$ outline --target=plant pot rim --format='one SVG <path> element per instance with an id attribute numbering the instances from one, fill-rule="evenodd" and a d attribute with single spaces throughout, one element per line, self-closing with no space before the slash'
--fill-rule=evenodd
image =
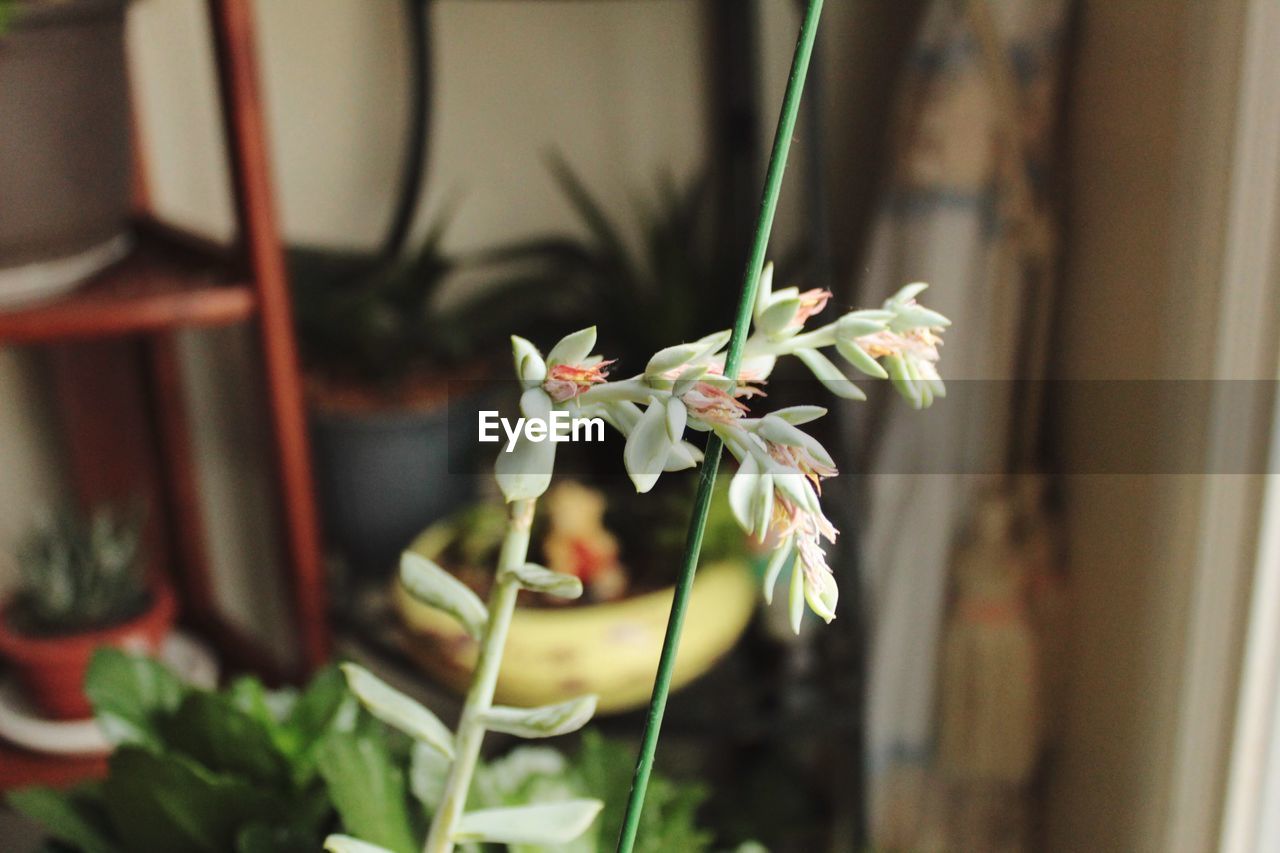
<path id="1" fill-rule="evenodd" d="M 516 617 L 533 621 L 545 619 L 560 620 L 578 618 L 594 620 L 597 615 L 613 610 L 622 613 L 649 607 L 651 602 L 670 599 L 676 586 L 674 582 L 667 585 L 608 601 L 585 603 L 571 602 L 562 606 L 548 607 L 516 606 Z M 452 533 L 443 521 L 429 527 L 413 540 L 406 550 L 433 560 L 452 538 Z M 694 578 L 694 586 L 709 575 L 732 569 L 750 573 L 751 559 L 730 557 L 701 564 Z M 398 575 L 393 580 L 393 587 L 399 589 L 401 585 Z"/>
<path id="2" fill-rule="evenodd" d="M 39 664 L 58 661 L 71 656 L 84 655 L 103 645 L 116 645 L 145 627 L 157 623 L 173 623 L 176 612 L 176 600 L 172 590 L 165 583 L 150 584 L 151 603 L 143 612 L 131 619 L 116 625 L 87 632 L 52 636 L 32 636 L 21 633 L 11 627 L 9 616 L 14 600 L 6 601 L 0 612 L 0 656 Z"/>
<path id="3" fill-rule="evenodd" d="M 67 25 L 72 24 L 123 20 L 122 15 L 129 0 L 73 0 L 69 2 L 57 2 L 53 0 L 19 0 L 13 5 L 9 28 L 9 32 Z"/>
<path id="4" fill-rule="evenodd" d="M 334 380 L 313 372 L 307 375 L 307 400 L 313 416 L 326 422 L 359 426 L 367 425 L 386 426 L 437 418 L 446 411 L 453 400 L 474 400 L 495 383 L 487 379 L 480 364 L 449 371 L 432 371 L 432 385 L 438 392 L 428 397 L 399 399 L 394 395 L 381 396 L 371 393 L 368 399 L 355 404 L 356 395 L 367 393 L 367 388 L 359 383 Z M 467 394 L 457 396 L 450 391 L 460 383 L 466 383 Z M 353 391 L 352 399 L 340 399 L 340 391 Z"/>

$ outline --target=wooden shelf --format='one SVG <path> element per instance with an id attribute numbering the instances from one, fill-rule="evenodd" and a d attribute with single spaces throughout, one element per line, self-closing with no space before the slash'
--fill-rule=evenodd
<path id="1" fill-rule="evenodd" d="M 247 275 L 237 271 L 225 254 L 208 243 L 146 221 L 135 229 L 136 245 L 130 255 L 76 291 L 58 299 L 13 311 L 0 311 L 0 345 L 116 336 L 186 327 L 228 325 L 248 320 L 256 311 L 256 296 Z"/>
<path id="2" fill-rule="evenodd" d="M 137 225 L 135 251 L 71 295 L 20 310 L 0 313 L 0 345 L 45 344 L 53 394 L 68 440 L 68 464 L 77 500 L 86 507 L 141 495 L 155 507 L 156 552 L 172 560 L 187 620 L 205 631 L 233 672 L 252 668 L 270 681 L 294 680 L 326 663 L 330 655 L 326 584 L 287 269 L 276 221 L 265 125 L 256 70 L 254 24 L 250 0 L 207 0 L 236 216 L 236 246 L 230 251 L 158 224 L 150 216 Z M 254 319 L 278 492 L 284 558 L 302 667 L 279 664 L 272 652 L 237 630 L 218 607 L 208 561 L 183 372 L 173 332 L 182 328 L 232 325 Z M 0 790 L 23 784 L 66 784 L 105 773 L 105 761 L 39 756 L 0 744 Z M 135 200 L 138 210 L 148 211 L 144 146 L 138 145 Z"/>

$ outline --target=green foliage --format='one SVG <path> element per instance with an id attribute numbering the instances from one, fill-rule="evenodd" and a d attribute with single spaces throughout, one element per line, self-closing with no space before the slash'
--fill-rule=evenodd
<path id="1" fill-rule="evenodd" d="M 504 347 L 511 327 L 540 331 L 540 323 L 567 311 L 564 288 L 557 282 L 530 278 L 511 268 L 510 259 L 498 253 L 466 257 L 444 251 L 445 224 L 437 223 L 413 253 L 395 263 L 381 263 L 366 255 L 299 249 L 289 255 L 297 327 L 303 358 L 308 367 L 326 376 L 389 390 L 418 371 L 456 367 Z"/>
<path id="2" fill-rule="evenodd" d="M 418 848 L 414 840 L 416 828 L 410 818 L 405 776 L 384 739 L 366 734 L 350 738 L 328 738 L 324 744 L 319 755 L 321 770 L 328 783 L 333 802 L 342 816 L 346 830 L 371 843 L 375 843 L 394 853 L 414 853 Z"/>
<path id="3" fill-rule="evenodd" d="M 738 261 L 718 250 L 709 181 L 703 175 L 682 185 L 669 174 L 662 175 L 651 198 L 637 201 L 632 212 L 639 235 L 638 250 L 627 243 L 627 224 L 611 215 L 573 169 L 559 156 L 549 161 L 553 175 L 588 236 L 546 235 L 506 248 L 506 255 L 523 275 L 544 285 L 571 289 L 580 323 L 598 324 L 601 338 L 610 341 L 609 355 L 620 359 L 623 371 L 638 371 L 652 353 L 671 343 L 696 339 L 700 328 L 726 326 L 740 269 Z"/>
<path id="4" fill-rule="evenodd" d="M 382 265 L 358 255 L 299 250 L 290 255 L 295 314 L 302 356 L 308 367 L 337 377 L 376 384 L 392 384 L 420 365 L 436 360 L 449 361 L 463 357 L 456 336 L 438 336 L 440 320 L 436 307 L 441 289 L 456 272 L 456 263 L 440 248 L 444 229 L 436 227 L 412 256 L 391 265 Z"/>
<path id="5" fill-rule="evenodd" d="M 605 806 L 588 831 L 575 841 L 552 846 L 512 845 L 512 853 L 591 853 L 612 849 L 619 834 L 634 768 L 634 754 L 625 744 L 610 741 L 594 730 L 585 731 L 577 754 L 570 761 L 554 748 L 524 746 L 477 769 L 468 808 L 487 808 L 567 801 L 588 795 L 602 800 Z M 701 785 L 679 782 L 657 774 L 651 778 L 638 849 L 644 853 L 700 853 L 711 849 L 712 832 L 697 826 L 697 811 L 708 793 Z"/>
<path id="6" fill-rule="evenodd" d="M 363 712 L 347 691 L 339 672 L 324 671 L 303 691 L 267 691 L 256 679 L 241 679 L 219 693 L 187 687 L 156 662 L 105 649 L 94 658 L 85 685 L 100 722 L 117 745 L 106 780 L 64 792 L 33 788 L 10 795 L 10 805 L 43 824 L 62 845 L 84 853 L 169 853 L 176 851 L 287 853 L 318 850 L 328 833 L 347 827 L 378 841 L 396 853 L 412 853 L 421 825 L 411 817 L 405 775 L 408 751 L 380 724 Z"/>
<path id="7" fill-rule="evenodd" d="M 65 510 L 32 530 L 19 545 L 17 559 L 20 571 L 20 584 L 13 616 L 16 629 L 34 635 L 61 635 L 85 632 L 120 624 L 140 614 L 147 606 L 149 595 L 143 576 L 139 553 L 142 512 L 122 514 L 102 506 L 87 519 Z"/>
<path id="8" fill-rule="evenodd" d="M 697 825 L 697 811 L 707 796 L 706 788 L 698 784 L 679 782 L 655 773 L 650 779 L 636 850 L 642 853 L 659 853 L 676 850 L 696 853 L 710 849 L 713 834 Z M 598 849 L 607 849 L 613 845 L 621 830 L 627 797 L 634 773 L 634 755 L 631 749 L 620 743 L 607 740 L 595 732 L 587 732 L 573 767 L 577 783 L 582 789 L 596 792 L 607 804 L 597 828 Z"/>

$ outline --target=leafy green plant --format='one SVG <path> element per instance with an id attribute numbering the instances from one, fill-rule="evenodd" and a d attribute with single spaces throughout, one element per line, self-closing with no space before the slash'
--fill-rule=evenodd
<path id="1" fill-rule="evenodd" d="M 694 339 L 702 327 L 728 324 L 731 301 L 726 298 L 741 271 L 738 259 L 724 255 L 716 238 L 710 183 L 704 174 L 682 183 L 668 173 L 661 175 L 651 196 L 637 200 L 631 213 L 634 225 L 610 213 L 565 159 L 553 155 L 548 165 L 586 235 L 547 234 L 502 249 L 502 256 L 531 280 L 568 289 L 575 295 L 576 315 L 595 323 L 605 337 L 614 342 L 613 352 L 624 365 L 636 364 L 656 350 L 677 341 Z M 630 243 L 626 235 L 633 229 L 639 233 L 638 243 Z"/>
<path id="2" fill-rule="evenodd" d="M 140 562 L 141 511 L 122 514 L 108 507 L 100 507 L 87 519 L 67 509 L 38 525 L 19 544 L 17 558 L 21 581 L 11 616 L 15 628 L 31 635 L 63 635 L 90 631 L 119 624 L 140 614 L 146 607 L 150 598 Z"/>
<path id="3" fill-rule="evenodd" d="M 360 832 L 394 850 L 410 850 L 415 827 L 403 768 L 407 752 L 351 699 L 336 669 L 321 673 L 305 691 L 267 691 L 256 679 L 240 679 L 220 693 L 189 688 L 157 662 L 109 649 L 96 654 L 85 684 L 99 723 L 116 746 L 106 779 L 66 792 L 37 788 L 14 792 L 9 804 L 43 824 L 62 847 L 87 853 L 170 853 L 174 851 L 237 851 L 241 853 L 289 853 L 318 850 L 326 833 L 342 828 Z"/>
<path id="4" fill-rule="evenodd" d="M 554 748 L 542 746 L 520 746 L 501 758 L 478 765 L 468 807 L 515 807 L 523 804 L 562 801 L 589 795 L 598 796 L 605 804 L 598 818 L 582 836 L 568 843 L 554 846 L 522 845 L 511 848 L 518 853 L 592 853 L 611 849 L 620 829 L 626 798 L 631 783 L 632 755 L 623 743 L 608 740 L 595 730 L 585 731 L 576 754 L 570 759 Z M 645 841 L 641 849 L 647 853 L 703 853 L 711 849 L 714 833 L 698 825 L 696 813 L 708 794 L 704 786 L 657 776 L 654 780 L 649 807 L 645 815 Z"/>
<path id="5" fill-rule="evenodd" d="M 10 794 L 9 804 L 44 825 L 54 838 L 49 849 L 87 853 L 171 853 L 183 850 L 289 853 L 318 850 L 326 834 L 338 830 L 354 832 L 388 850 L 410 853 L 438 805 L 448 769 L 434 750 L 409 743 L 362 711 L 336 669 L 322 671 L 304 690 L 268 690 L 254 678 L 241 678 L 219 693 L 190 688 L 155 661 L 108 649 L 95 656 L 86 684 L 100 725 L 117 746 L 107 778 L 66 792 L 36 787 Z M 499 809 L 533 801 L 551 807 L 593 791 L 601 792 L 609 806 L 581 839 L 566 846 L 511 845 L 515 853 L 590 853 L 607 848 L 616 832 L 629 781 L 629 751 L 589 731 L 572 761 L 551 747 L 521 747 L 500 758 L 478 765 L 470 806 Z M 653 838 L 665 840 L 651 850 L 703 851 L 711 836 L 695 822 L 702 787 L 655 778 L 656 796 L 647 819 Z"/>
<path id="6" fill-rule="evenodd" d="M 443 220 L 432 227 L 415 252 L 389 265 L 358 254 L 296 250 L 290 253 L 295 315 L 303 358 L 308 368 L 321 376 L 389 389 L 424 371 L 455 368 L 492 349 L 514 322 L 538 327 L 540 321 L 550 322 L 562 305 L 558 296 L 564 289 L 559 284 L 510 273 L 510 259 L 477 255 L 459 256 L 443 249 L 446 226 Z"/>
<path id="7" fill-rule="evenodd" d="M 696 813 L 709 794 L 702 784 L 675 781 L 661 774 L 651 778 L 646 810 L 643 816 L 641 851 L 645 853 L 663 853 L 667 851 L 686 851 L 700 853 L 711 848 L 714 834 L 698 825 Z M 593 792 L 606 802 L 594 835 L 598 849 L 609 849 L 615 842 L 622 827 L 626 799 L 632 783 L 634 759 L 631 750 L 621 743 L 607 740 L 593 731 L 586 731 L 572 769 L 575 783 L 585 792 Z"/>

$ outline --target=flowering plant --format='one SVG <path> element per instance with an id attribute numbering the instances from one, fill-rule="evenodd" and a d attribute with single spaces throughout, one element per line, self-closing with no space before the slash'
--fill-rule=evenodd
<path id="1" fill-rule="evenodd" d="M 926 285 L 910 284 L 877 309 L 849 312 L 834 322 L 806 331 L 806 322 L 824 308 L 832 294 L 821 290 L 772 289 L 772 268 L 765 267 L 752 314 L 752 332 L 745 340 L 739 380 L 727 375 L 729 330 L 656 352 L 641 374 L 617 381 L 607 378 L 613 363 L 595 354 L 596 332 L 593 326 L 564 337 L 544 356 L 530 341 L 513 337 L 514 369 L 523 389 L 520 404 L 524 417 L 549 421 L 556 410 L 601 419 L 626 436 L 624 463 L 637 492 L 649 492 L 663 473 L 697 467 L 704 453 L 686 438 L 690 431 L 714 434 L 739 462 L 728 493 L 733 514 L 742 528 L 771 551 L 763 589 L 767 600 L 786 565 L 794 561 L 789 600 L 790 623 L 797 631 L 806 605 L 827 622 L 835 617 L 838 591 L 823 549 L 838 533 L 820 507 L 821 481 L 838 473 L 829 451 L 800 427 L 826 414 L 819 406 L 793 406 L 755 417 L 750 407 L 781 357 L 796 356 L 831 392 L 846 399 L 864 399 L 863 393 L 825 353 L 830 348 L 863 375 L 889 380 L 912 405 L 921 409 L 946 392 L 936 368 L 941 332 L 950 321 L 915 301 Z M 479 658 L 456 733 L 451 732 L 432 713 L 358 667 L 346 666 L 350 686 L 374 715 L 415 737 L 424 750 L 450 767 L 424 851 L 438 853 L 464 842 L 550 845 L 571 842 L 591 825 L 603 804 L 589 799 L 464 812 L 484 733 L 489 729 L 525 737 L 550 737 L 579 729 L 595 712 L 593 695 L 541 708 L 509 708 L 491 704 L 517 594 L 522 588 L 570 599 L 583 594 L 581 580 L 526 562 L 535 504 L 551 483 L 557 443 L 521 436 L 510 451 L 499 453 L 495 477 L 511 509 L 495 582 L 487 605 L 445 570 L 418 555 L 404 555 L 400 579 L 412 595 L 453 615 L 480 643 Z M 365 853 L 382 849 L 336 835 L 327 841 L 329 850 Z"/>
<path id="2" fill-rule="evenodd" d="M 803 570 L 791 590 L 791 620 L 797 631 L 804 601 L 827 622 L 834 618 L 837 592 L 820 543 L 834 541 L 837 532 L 820 507 L 821 481 L 838 473 L 826 448 L 798 427 L 825 415 L 825 408 L 799 405 L 753 418 L 747 401 L 758 396 L 780 357 L 794 354 L 834 395 L 849 399 L 865 399 L 865 395 L 821 350 L 833 347 L 854 369 L 874 378 L 888 378 L 915 408 L 924 408 L 946 392 L 936 368 L 941 332 L 950 321 L 915 301 L 927 285 L 909 284 L 877 310 L 854 311 L 813 331 L 804 331 L 805 323 L 823 309 L 832 295 L 827 291 L 772 290 L 772 266 L 763 272 L 739 382 L 723 375 L 729 329 L 657 352 L 638 376 L 610 382 L 607 377 L 612 362 L 590 354 L 597 340 L 594 327 L 564 337 L 545 357 L 523 338 L 513 338 L 516 372 L 524 388 L 520 406 L 525 417 L 547 419 L 555 409 L 569 409 L 578 417 L 600 417 L 627 437 L 623 461 L 638 492 L 650 491 L 663 472 L 694 468 L 702 459 L 701 451 L 685 439 L 686 430 L 716 433 L 740 464 L 728 494 L 734 514 L 743 529 L 773 551 L 765 581 L 766 598 L 791 555 L 797 555 Z M 498 457 L 497 480 L 508 502 L 538 498 L 550 485 L 557 444 L 520 438 L 511 452 Z"/>

